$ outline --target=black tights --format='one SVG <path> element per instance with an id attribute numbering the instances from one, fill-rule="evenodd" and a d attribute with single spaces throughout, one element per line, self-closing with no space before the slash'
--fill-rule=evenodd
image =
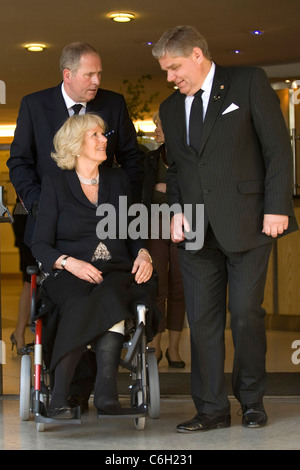
<path id="1" fill-rule="evenodd" d="M 83 354 L 86 350 L 86 346 L 81 346 L 63 357 L 57 365 L 55 369 L 54 382 L 54 386 L 52 391 L 51 404 L 51 408 L 58 408 L 64 406 L 68 406 L 68 400 L 70 393 L 70 387 L 72 379 L 74 375 L 75 370 Z"/>
<path id="2" fill-rule="evenodd" d="M 120 358 L 124 337 L 119 333 L 108 331 L 98 338 L 95 344 L 95 350 L 97 366 L 97 373 L 94 392 L 95 402 L 95 406 L 99 409 L 104 409 L 107 407 L 118 405 L 117 377 Z M 55 370 L 54 383 L 50 406 L 52 408 L 59 408 L 63 406 L 68 406 L 68 400 L 70 393 L 70 387 L 74 374 L 76 368 L 83 354 L 86 350 L 86 346 L 81 346 L 63 357 L 57 365 Z"/>

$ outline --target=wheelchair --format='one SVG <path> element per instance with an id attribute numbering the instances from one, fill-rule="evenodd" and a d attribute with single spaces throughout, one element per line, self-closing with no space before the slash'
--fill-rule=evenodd
<path id="1" fill-rule="evenodd" d="M 146 314 L 147 310 L 144 305 L 137 305 L 136 319 L 123 345 L 125 352 L 124 358 L 120 360 L 120 366 L 128 370 L 131 378 L 129 388 L 130 407 L 122 409 L 122 415 L 99 415 L 100 420 L 112 418 L 133 418 L 135 428 L 142 431 L 145 427 L 147 417 L 154 419 L 160 418 L 160 388 L 157 362 L 154 348 L 147 347 L 146 328 Z M 51 395 L 50 376 L 43 357 L 42 328 L 42 318 L 35 319 L 37 292 L 39 282 L 38 278 L 39 270 L 37 266 L 27 268 L 27 272 L 31 275 L 31 318 L 32 330 L 36 336 L 33 343 L 26 345 L 26 354 L 22 355 L 20 375 L 20 419 L 28 422 L 33 415 L 37 431 L 42 432 L 48 423 L 63 424 L 81 424 L 81 417 L 80 406 L 76 407 L 74 418 L 66 420 L 58 420 L 49 417 L 47 411 L 50 401 Z"/>

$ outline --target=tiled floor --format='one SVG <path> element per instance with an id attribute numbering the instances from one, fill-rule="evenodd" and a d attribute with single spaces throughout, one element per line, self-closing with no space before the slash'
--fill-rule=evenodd
<path id="1" fill-rule="evenodd" d="M 161 418 L 154 420 L 146 417 L 146 425 L 143 431 L 136 430 L 132 419 L 115 419 L 98 420 L 91 401 L 89 413 L 82 416 L 82 425 L 46 425 L 45 433 L 37 432 L 36 425 L 33 419 L 23 423 L 19 417 L 19 385 L 20 357 L 10 350 L 9 336 L 13 330 L 17 314 L 18 295 L 21 287 L 19 281 L 2 281 L 2 338 L 6 346 L 6 362 L 3 366 L 3 378 L 4 394 L 0 399 L 0 450 L 27 449 L 94 449 L 107 451 L 124 450 L 171 450 L 182 451 L 212 449 L 298 449 L 300 430 L 300 396 L 278 397 L 266 396 L 265 404 L 269 417 L 269 424 L 263 429 L 246 429 L 241 426 L 241 418 L 239 414 L 239 404 L 231 396 L 232 412 L 232 428 L 193 435 L 178 434 L 175 428 L 178 423 L 192 417 L 195 411 L 190 397 L 174 395 L 161 397 Z M 300 372 L 300 365 L 293 364 L 291 357 L 293 352 L 292 345 L 293 341 L 300 340 L 300 332 L 268 331 L 268 343 L 267 368 L 268 372 Z M 186 363 L 186 367 L 182 372 L 190 370 L 189 338 L 188 328 L 185 328 L 181 343 L 181 354 Z M 230 331 L 226 330 L 227 353 L 225 371 L 230 372 L 232 363 L 233 351 Z M 171 371 L 164 356 L 159 366 L 160 372 Z M 167 336 L 163 335 L 163 351 L 167 349 Z M 29 330 L 27 334 L 28 341 L 32 337 Z"/>

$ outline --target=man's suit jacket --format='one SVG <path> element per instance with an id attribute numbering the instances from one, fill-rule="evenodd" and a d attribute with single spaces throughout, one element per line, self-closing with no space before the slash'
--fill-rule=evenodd
<path id="1" fill-rule="evenodd" d="M 14 139 L 11 145 L 10 157 L 7 163 L 11 181 L 30 214 L 27 225 L 29 225 L 26 237 L 26 241 L 31 235 L 33 227 L 30 211 L 34 203 L 39 200 L 42 180 L 44 174 L 58 170 L 50 155 L 53 150 L 53 138 L 55 134 L 69 116 L 61 91 L 61 85 L 37 92 L 26 96 L 22 99 Z M 132 188 L 132 195 L 134 200 L 141 199 L 141 188 L 143 176 L 143 155 L 138 148 L 135 129 L 129 117 L 124 97 L 117 93 L 99 88 L 95 99 L 87 103 L 87 112 L 94 112 L 100 115 L 108 126 L 106 131 L 112 133 L 108 136 L 107 153 L 108 158 L 104 165 L 112 166 L 114 159 L 121 165 L 128 175 Z"/>
<path id="2" fill-rule="evenodd" d="M 272 89 L 264 72 L 260 68 L 240 67 L 225 68 L 217 66 L 203 129 L 201 147 L 198 153 L 186 144 L 185 97 L 177 91 L 165 100 L 160 107 L 160 115 L 166 142 L 169 165 L 167 186 L 170 204 L 192 204 L 194 208 L 198 204 L 204 203 L 206 220 L 210 223 L 216 237 L 226 251 L 240 252 L 269 242 L 271 238 L 262 233 L 263 214 L 282 214 L 290 216 L 289 228 L 285 234 L 298 229 L 294 216 L 292 198 L 292 157 L 290 140 L 277 97 Z"/>

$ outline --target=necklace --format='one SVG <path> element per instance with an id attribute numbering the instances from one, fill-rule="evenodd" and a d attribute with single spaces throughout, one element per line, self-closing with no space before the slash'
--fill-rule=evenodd
<path id="1" fill-rule="evenodd" d="M 81 183 L 87 185 L 91 185 L 95 186 L 95 185 L 99 184 L 99 173 L 96 178 L 90 179 L 85 178 L 81 176 L 76 172 L 77 175 Z"/>

